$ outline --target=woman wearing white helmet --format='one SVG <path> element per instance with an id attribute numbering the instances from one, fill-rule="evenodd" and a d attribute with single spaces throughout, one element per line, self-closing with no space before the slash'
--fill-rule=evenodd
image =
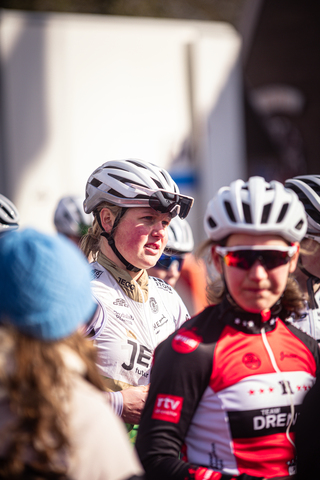
<path id="1" fill-rule="evenodd" d="M 194 242 L 191 228 L 187 220 L 183 220 L 176 216 L 170 223 L 168 230 L 168 241 L 163 253 L 154 267 L 151 267 L 148 271 L 149 276 L 153 276 L 162 279 L 174 288 L 180 276 L 186 254 L 191 252 L 194 247 Z"/>
<path id="2" fill-rule="evenodd" d="M 294 316 L 292 320 L 297 326 L 315 338 L 320 344 L 320 175 L 302 175 L 286 180 L 285 187 L 291 189 L 297 194 L 305 209 L 307 217 L 307 231 L 304 238 L 301 243 L 301 249 L 297 268 L 294 274 L 304 295 L 305 301 L 305 306 L 299 315 Z"/>
<path id="3" fill-rule="evenodd" d="M 13 203 L 6 197 L 0 193 L 0 236 L 8 232 L 18 229 L 19 227 L 20 216 L 17 209 Z"/>
<path id="4" fill-rule="evenodd" d="M 93 172 L 87 181 L 84 208 L 86 213 L 93 213 L 94 217 L 93 225 L 82 242 L 82 248 L 86 256 L 90 255 L 94 258 L 92 287 L 94 295 L 100 307 L 94 320 L 88 327 L 88 332 L 94 340 L 97 347 L 99 359 L 98 367 L 105 380 L 106 391 L 119 393 L 111 395 L 114 407 L 131 429 L 134 424 L 138 424 L 147 393 L 150 380 L 150 367 L 152 354 L 155 347 L 186 320 L 188 313 L 178 294 L 162 280 L 154 278 L 149 279 L 146 270 L 155 265 L 162 253 L 167 241 L 167 227 L 174 216 L 186 217 L 193 203 L 193 199 L 180 194 L 177 186 L 167 171 L 149 163 L 134 159 L 107 162 Z"/>
<path id="5" fill-rule="evenodd" d="M 306 231 L 306 219 L 303 206 L 296 195 L 275 181 L 268 183 L 261 177 L 252 177 L 245 183 L 241 179 L 231 183 L 230 187 L 221 188 L 208 205 L 204 221 L 205 229 L 209 239 L 204 246 L 210 249 L 212 260 L 221 277 L 219 288 L 212 291 L 216 302 L 189 320 L 176 332 L 158 346 L 155 352 L 150 390 L 139 428 L 136 447 L 149 480 L 183 480 L 280 479 L 294 478 L 296 457 L 294 444 L 295 424 L 305 392 L 313 385 L 319 365 L 319 350 L 315 340 L 285 321 L 292 311 L 297 311 L 301 306 L 301 294 L 288 277 L 294 270 L 298 259 L 299 243 Z"/>
<path id="6" fill-rule="evenodd" d="M 87 232 L 92 223 L 93 218 L 91 214 L 86 214 L 83 210 L 83 199 L 78 196 L 65 196 L 60 199 L 56 208 L 54 215 L 54 224 L 57 231 L 67 237 L 77 245 L 78 245 L 81 239 Z"/>

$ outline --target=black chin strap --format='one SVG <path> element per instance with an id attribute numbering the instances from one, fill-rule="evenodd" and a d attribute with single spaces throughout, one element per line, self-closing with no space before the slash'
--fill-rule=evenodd
<path id="1" fill-rule="evenodd" d="M 317 278 L 319 277 L 313 275 L 305 269 L 302 263 L 301 256 L 299 256 L 298 266 L 299 268 L 308 278 L 306 282 L 309 299 L 310 309 L 315 309 L 319 308 L 319 307 L 315 299 L 314 290 L 314 285 L 316 285 L 320 283 L 320 278 Z"/>
<path id="2" fill-rule="evenodd" d="M 100 216 L 100 212 L 96 212 L 95 216 L 97 219 L 99 225 L 102 230 L 101 235 L 107 239 L 109 245 L 117 257 L 125 266 L 128 271 L 137 272 L 141 271 L 141 269 L 136 267 L 126 260 L 118 250 L 115 244 L 114 235 L 115 230 L 125 212 L 126 212 L 127 208 L 122 208 L 120 212 L 115 219 L 111 232 L 107 233 L 104 229 L 101 222 Z"/>

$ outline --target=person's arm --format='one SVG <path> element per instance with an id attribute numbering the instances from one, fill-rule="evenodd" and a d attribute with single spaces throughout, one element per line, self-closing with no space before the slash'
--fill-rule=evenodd
<path id="1" fill-rule="evenodd" d="M 130 387 L 121 391 L 115 392 L 104 392 L 107 398 L 113 411 L 117 416 L 121 417 L 125 423 L 135 424 L 136 425 L 140 423 L 141 414 L 144 408 L 146 400 L 148 394 L 149 386 L 139 386 L 135 387 Z"/>
<path id="2" fill-rule="evenodd" d="M 220 474 L 201 467 L 193 466 L 178 458 L 189 426 L 198 403 L 205 389 L 209 382 L 212 365 L 212 351 L 209 352 L 202 348 L 198 348 L 189 353 L 177 353 L 171 345 L 174 333 L 156 349 L 152 373 L 150 390 L 140 423 L 136 445 L 137 451 L 148 478 L 154 480 L 168 480 L 207 479 L 214 480 L 222 478 Z"/>
<path id="3" fill-rule="evenodd" d="M 136 425 L 140 423 L 142 411 L 144 409 L 149 389 L 149 385 L 146 386 L 131 387 L 127 389 L 121 391 L 123 399 L 123 410 L 121 416 L 124 422 L 134 424 Z"/>

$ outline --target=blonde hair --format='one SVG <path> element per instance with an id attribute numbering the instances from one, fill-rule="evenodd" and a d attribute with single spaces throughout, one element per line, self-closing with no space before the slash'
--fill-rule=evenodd
<path id="1" fill-rule="evenodd" d="M 301 241 L 300 248 L 300 255 L 312 256 L 315 255 L 315 256 L 319 254 L 320 247 L 320 243 L 315 240 L 306 237 Z M 310 248 L 312 244 L 313 248 Z"/>
<path id="2" fill-rule="evenodd" d="M 292 313 L 299 314 L 304 307 L 304 302 L 303 295 L 297 282 L 294 278 L 292 274 L 289 274 L 286 287 L 281 298 L 281 303 L 284 311 L 288 312 L 288 316 Z M 221 303 L 226 294 L 225 284 L 221 275 L 217 275 L 217 278 L 209 280 L 207 287 L 207 299 L 210 304 L 216 304 Z M 198 258 L 203 257 L 207 263 L 212 264 L 211 246 L 216 245 L 218 243 L 209 239 L 202 243 L 198 249 L 196 254 Z M 218 244 L 224 245 L 227 244 L 226 243 L 226 239 Z"/>
<path id="3" fill-rule="evenodd" d="M 108 202 L 103 202 L 94 210 L 94 218 L 93 222 L 92 227 L 90 227 L 86 235 L 83 236 L 80 242 L 80 247 L 83 252 L 87 258 L 91 255 L 93 260 L 96 260 L 97 254 L 101 248 L 101 236 L 102 230 L 97 219 L 97 214 L 99 214 L 103 208 L 108 208 L 115 217 L 122 211 L 122 207 L 112 204 Z"/>
<path id="4" fill-rule="evenodd" d="M 9 327 L 0 327 L 0 345 L 3 357 L 0 366 L 0 379 L 1 385 L 7 393 L 15 421 L 8 426 L 3 438 L 8 438 L 8 445 L 0 463 L 0 478 L 31 479 L 53 478 L 66 479 L 66 462 L 61 461 L 61 456 L 67 455 L 72 449 L 69 439 L 68 422 L 68 416 L 65 410 L 65 406 L 71 392 L 67 366 L 63 359 L 63 349 L 67 348 L 77 354 L 85 366 L 84 378 L 100 390 L 104 390 L 101 378 L 96 367 L 96 350 L 91 341 L 85 338 L 79 332 L 58 342 L 45 342 L 25 335 Z M 26 453 L 31 451 L 31 459 L 26 466 Z M 31 469 L 32 474 L 25 474 Z"/>

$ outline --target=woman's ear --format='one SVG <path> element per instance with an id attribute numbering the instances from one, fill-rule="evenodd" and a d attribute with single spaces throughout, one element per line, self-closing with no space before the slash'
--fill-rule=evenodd
<path id="1" fill-rule="evenodd" d="M 101 224 L 104 230 L 108 233 L 110 233 L 112 229 L 114 223 L 115 217 L 109 208 L 103 208 L 100 212 L 100 218 Z"/>
<path id="2" fill-rule="evenodd" d="M 298 242 L 295 242 L 294 245 L 297 245 L 297 251 L 293 256 L 290 261 L 289 269 L 289 273 L 293 273 L 296 269 L 299 257 L 299 252 L 300 246 Z"/>
<path id="3" fill-rule="evenodd" d="M 221 258 L 216 251 L 216 245 L 212 245 L 211 250 L 211 252 L 213 263 L 218 273 L 222 274 L 223 272 L 221 262 Z"/>

